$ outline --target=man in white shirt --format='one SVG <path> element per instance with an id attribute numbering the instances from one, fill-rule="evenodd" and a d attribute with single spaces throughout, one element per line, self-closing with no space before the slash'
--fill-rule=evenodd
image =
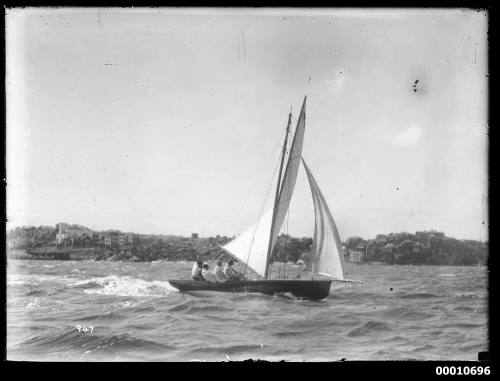
<path id="1" fill-rule="evenodd" d="M 204 264 L 203 266 L 202 275 L 206 282 L 216 283 L 217 281 L 216 277 L 215 277 L 214 273 L 209 270 L 209 266 L 208 264 Z"/>
<path id="2" fill-rule="evenodd" d="M 227 280 L 239 280 L 243 278 L 243 274 L 240 273 L 231 266 L 235 263 L 234 262 L 233 260 L 229 260 L 226 265 L 224 269 L 224 274 Z"/>
<path id="3" fill-rule="evenodd" d="M 192 269 L 192 279 L 194 280 L 203 281 L 204 279 L 202 276 L 202 262 L 200 261 L 196 261 Z"/>
<path id="4" fill-rule="evenodd" d="M 224 274 L 221 261 L 220 260 L 217 264 L 217 265 L 214 270 L 214 274 L 216 278 L 217 282 L 225 282 L 226 280 L 226 278 Z"/>

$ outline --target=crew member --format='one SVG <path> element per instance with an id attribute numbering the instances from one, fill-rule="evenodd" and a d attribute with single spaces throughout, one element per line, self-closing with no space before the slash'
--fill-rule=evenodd
<path id="1" fill-rule="evenodd" d="M 224 282 L 226 281 L 226 277 L 225 277 L 221 261 L 220 260 L 217 264 L 217 265 L 214 270 L 214 274 L 216 278 L 217 282 Z"/>
<path id="2" fill-rule="evenodd" d="M 198 281 L 203 281 L 205 280 L 202 275 L 202 262 L 198 260 L 195 263 L 193 266 L 192 271 L 192 279 Z"/>
<path id="3" fill-rule="evenodd" d="M 227 280 L 239 280 L 243 278 L 243 274 L 242 274 L 233 268 L 234 261 L 233 260 L 229 260 L 226 265 L 224 269 L 224 274 Z"/>
<path id="4" fill-rule="evenodd" d="M 217 281 L 216 277 L 213 272 L 209 270 L 209 265 L 204 263 L 202 271 L 202 275 L 205 281 L 213 283 L 216 283 Z"/>

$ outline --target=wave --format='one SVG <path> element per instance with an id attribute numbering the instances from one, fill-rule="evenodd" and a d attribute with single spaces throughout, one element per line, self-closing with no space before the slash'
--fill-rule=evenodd
<path id="1" fill-rule="evenodd" d="M 456 292 L 454 295 L 455 297 L 460 298 L 472 298 L 476 296 L 477 296 L 475 292 Z"/>
<path id="2" fill-rule="evenodd" d="M 26 305 L 26 308 L 30 309 L 32 308 L 36 308 L 40 307 L 40 299 L 36 298 L 30 302 Z"/>
<path id="3" fill-rule="evenodd" d="M 126 300 L 128 301 L 125 301 L 117 303 L 119 307 L 120 306 L 127 307 L 134 306 L 137 304 L 132 301 Z"/>
<path id="4" fill-rule="evenodd" d="M 121 276 L 112 275 L 111 276 L 92 278 L 77 282 L 74 285 L 78 287 L 84 288 L 83 292 L 87 294 L 122 296 L 145 297 L 162 297 L 178 291 L 166 281 L 148 281 L 135 278 L 131 278 L 127 276 L 119 277 Z"/>
<path id="5" fill-rule="evenodd" d="M 10 285 L 38 285 L 42 283 L 47 283 L 51 282 L 60 283 L 64 284 L 71 285 L 81 280 L 80 278 L 74 278 L 66 276 L 51 275 L 25 274 L 12 274 L 8 276 L 7 283 Z"/>
<path id="6" fill-rule="evenodd" d="M 280 338 L 292 338 L 296 337 L 300 335 L 305 335 L 310 333 L 311 332 L 297 331 L 282 331 L 278 332 L 272 333 L 272 337 L 273 336 Z"/>
<path id="7" fill-rule="evenodd" d="M 403 343 L 408 342 L 408 339 L 406 337 L 396 334 L 392 336 L 387 336 L 381 341 L 383 342 L 387 344 L 388 344 L 392 343 L 393 345 L 397 343 Z"/>
<path id="8" fill-rule="evenodd" d="M 92 322 L 98 320 L 103 320 L 107 321 L 112 320 L 118 320 L 125 319 L 128 317 L 124 315 L 114 311 L 107 313 L 103 314 L 99 314 L 86 316 L 78 317 L 75 319 L 76 321 L 87 322 Z"/>
<path id="9" fill-rule="evenodd" d="M 434 345 L 430 344 L 424 344 L 426 345 L 421 345 L 417 347 L 410 351 L 412 352 L 427 352 L 436 349 L 436 348 Z"/>
<path id="10" fill-rule="evenodd" d="M 135 313 L 152 312 L 156 310 L 157 309 L 153 306 L 155 305 L 146 305 L 148 306 L 137 307 L 133 309 L 134 314 Z"/>
<path id="11" fill-rule="evenodd" d="M 85 281 L 79 281 L 74 284 L 73 283 L 74 288 L 81 289 L 88 289 L 99 288 L 100 286 L 100 284 L 96 281 L 87 281 L 83 280 Z"/>
<path id="12" fill-rule="evenodd" d="M 352 329 L 347 335 L 347 336 L 352 337 L 354 337 L 366 335 L 372 333 L 372 332 L 389 331 L 391 330 L 388 324 L 383 322 L 373 321 L 369 321 L 360 327 L 359 327 Z"/>
<path id="13" fill-rule="evenodd" d="M 422 292 L 420 293 L 409 294 L 397 295 L 397 296 L 402 299 L 413 299 L 432 298 L 436 298 L 441 296 L 433 293 Z"/>
<path id="14" fill-rule="evenodd" d="M 45 295 L 46 293 L 45 291 L 37 289 L 31 289 L 24 295 L 27 296 L 36 296 Z"/>
<path id="15" fill-rule="evenodd" d="M 300 347 L 293 348 L 290 346 L 285 347 L 287 348 L 280 347 L 273 350 L 270 353 L 275 356 L 284 356 L 295 355 L 299 354 L 304 353 L 304 348 Z M 283 360 L 283 357 L 281 357 L 280 360 Z"/>
<path id="16" fill-rule="evenodd" d="M 466 344 L 462 346 L 460 346 L 460 350 L 464 351 L 465 352 L 473 352 L 475 353 L 481 351 L 486 351 L 488 346 L 483 343 L 475 343 L 473 344 Z"/>
<path id="17" fill-rule="evenodd" d="M 424 319 L 432 317 L 433 315 L 427 312 L 422 311 L 418 311 L 407 307 L 398 307 L 400 308 L 388 309 L 383 312 L 391 318 L 395 317 L 407 319 Z"/>
<path id="18" fill-rule="evenodd" d="M 193 306 L 186 312 L 193 313 L 213 312 L 226 312 L 231 311 L 230 309 L 223 307 L 215 305 L 210 305 L 212 306 Z"/>
<path id="19" fill-rule="evenodd" d="M 235 302 L 244 301 L 260 300 L 269 299 L 273 298 L 273 296 L 257 293 L 244 292 L 242 293 L 234 293 L 229 295 L 230 299 Z"/>
<path id="20" fill-rule="evenodd" d="M 58 350 L 81 349 L 85 349 L 87 353 L 93 351 L 118 352 L 126 350 L 148 350 L 161 352 L 170 349 L 175 349 L 175 347 L 148 340 L 142 339 L 126 334 L 106 336 L 93 333 L 88 333 L 80 332 L 75 328 L 51 333 L 43 336 L 38 334 L 31 338 L 19 344 L 19 348 L 26 347 L 42 350 L 49 348 L 57 348 Z"/>
<path id="21" fill-rule="evenodd" d="M 334 293 L 330 292 L 328 299 L 341 299 L 352 300 L 353 297 L 360 301 L 365 300 L 372 301 L 381 298 L 386 298 L 386 296 L 380 293 L 372 292 L 368 292 L 357 289 L 351 290 L 345 290 L 341 293 Z"/>
<path id="22" fill-rule="evenodd" d="M 195 349 L 190 352 L 191 354 L 202 353 L 215 353 L 228 354 L 228 355 L 258 350 L 261 350 L 265 346 L 262 344 L 242 344 L 240 345 L 221 346 L 219 347 L 214 346 L 206 347 L 200 347 Z"/>
<path id="23" fill-rule="evenodd" d="M 218 305 L 210 305 L 200 306 L 198 302 L 194 301 L 189 301 L 184 303 L 174 306 L 168 309 L 169 312 L 176 312 L 197 313 L 195 314 L 206 312 L 227 312 L 232 310 Z"/>
<path id="24" fill-rule="evenodd" d="M 462 312 L 473 312 L 477 310 L 478 308 L 478 306 L 469 305 L 467 306 L 457 306 L 452 308 L 451 311 Z"/>
<path id="25" fill-rule="evenodd" d="M 466 329 L 483 327 L 487 325 L 487 322 L 474 324 L 476 323 L 458 322 L 460 323 L 457 323 L 445 324 L 440 327 L 445 328 L 464 328 Z"/>

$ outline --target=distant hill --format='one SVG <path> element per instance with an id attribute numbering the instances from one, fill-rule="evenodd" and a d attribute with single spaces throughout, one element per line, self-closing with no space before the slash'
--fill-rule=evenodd
<path id="1" fill-rule="evenodd" d="M 432 230 L 417 232 L 413 234 L 405 232 L 379 235 L 374 239 L 364 240 L 357 237 L 346 240 L 345 249 L 347 253 L 353 250 L 364 249 L 363 262 L 381 262 L 389 264 L 409 264 L 418 265 L 422 264 L 435 265 L 475 265 L 479 264 L 486 265 L 488 256 L 488 243 L 471 240 L 460 240 L 448 237 L 442 232 Z"/>
<path id="2" fill-rule="evenodd" d="M 89 249 L 89 256 L 97 260 L 113 259 L 118 260 L 151 261 L 161 259 L 177 261 L 182 260 L 193 261 L 199 258 L 206 261 L 227 260 L 231 256 L 219 247 L 230 241 L 231 237 L 221 236 L 200 238 L 195 232 L 190 238 L 174 235 L 152 235 L 129 233 L 123 233 L 117 230 L 109 230 L 101 232 L 95 232 L 83 226 L 60 223 L 55 228 L 46 226 L 34 227 L 20 227 L 10 230 L 7 235 L 9 250 L 21 249 L 30 251 L 32 256 L 46 252 L 45 248 L 57 248 L 57 250 Z M 356 260 L 364 263 L 379 262 L 388 264 L 467 265 L 487 264 L 488 252 L 488 243 L 471 240 L 462 240 L 446 237 L 444 233 L 432 230 L 417 232 L 413 234 L 405 232 L 378 235 L 373 239 L 366 240 L 360 237 L 350 237 L 343 244 L 343 251 L 348 259 L 352 252 L 356 252 Z M 307 261 L 313 241 L 310 237 L 297 238 L 282 234 L 278 238 L 272 253 L 271 262 L 288 262 Z"/>

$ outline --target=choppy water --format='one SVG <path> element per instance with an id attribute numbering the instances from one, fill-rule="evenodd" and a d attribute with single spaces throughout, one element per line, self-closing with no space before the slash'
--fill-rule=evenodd
<path id="1" fill-rule="evenodd" d="M 41 261 L 12 261 L 8 263 L 7 286 L 7 355 L 10 360 L 103 361 L 216 361 L 252 359 L 303 361 L 372 360 L 477 360 L 477 352 L 488 350 L 487 319 L 487 269 L 474 267 L 347 265 L 348 278 L 364 279 L 364 284 L 353 286 L 336 285 L 327 300 L 316 302 L 257 294 L 229 293 L 181 294 L 169 285 L 167 278 L 185 278 L 190 275 L 191 263 L 154 262 L 150 263 Z M 288 274 L 298 268 L 288 265 Z M 89 327 L 86 333 L 83 326 Z"/>

